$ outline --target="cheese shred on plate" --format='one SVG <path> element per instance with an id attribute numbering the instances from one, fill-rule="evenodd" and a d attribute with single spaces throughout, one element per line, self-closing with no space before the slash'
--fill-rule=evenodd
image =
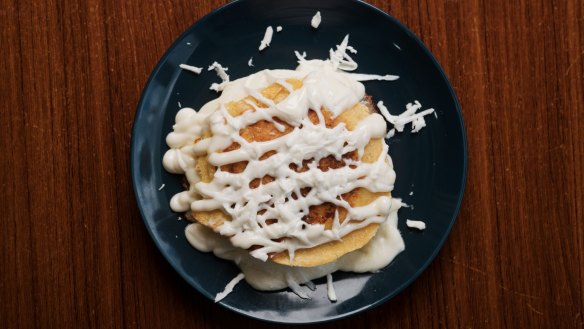
<path id="1" fill-rule="evenodd" d="M 266 48 L 270 45 L 272 39 L 273 33 L 273 28 L 270 26 L 269 25 L 266 29 L 264 36 L 260 43 L 259 50 L 260 51 L 264 50 Z"/>

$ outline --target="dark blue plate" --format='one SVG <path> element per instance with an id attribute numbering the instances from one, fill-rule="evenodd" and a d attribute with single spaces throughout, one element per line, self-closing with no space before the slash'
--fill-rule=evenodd
<path id="1" fill-rule="evenodd" d="M 400 197 L 415 208 L 400 210 L 399 228 L 405 240 L 406 248 L 388 267 L 374 274 L 334 273 L 334 279 L 339 302 L 331 303 L 326 296 L 326 282 L 317 279 L 317 290 L 313 292 L 311 300 L 302 300 L 288 291 L 268 292 L 256 291 L 243 282 L 219 304 L 238 313 L 268 321 L 286 323 L 315 323 L 341 318 L 373 307 L 391 298 L 415 280 L 436 255 L 450 232 L 461 202 L 465 183 L 467 154 L 464 128 L 459 105 L 450 84 L 435 59 L 413 33 L 395 19 L 368 4 L 356 1 L 281 1 L 259 0 L 233 2 L 202 18 L 179 37 L 162 58 L 151 75 L 138 106 L 133 128 L 131 155 L 133 186 L 144 222 L 155 243 L 169 262 L 183 278 L 206 297 L 213 299 L 239 271 L 236 266 L 211 254 L 198 252 L 187 243 L 183 232 L 187 223 L 169 209 L 169 199 L 181 189 L 181 177 L 167 173 L 160 162 L 167 148 L 165 137 L 171 130 L 179 106 L 198 108 L 218 95 L 209 89 L 210 84 L 219 80 L 214 72 L 205 71 L 198 76 L 179 68 L 179 64 L 184 63 L 206 68 L 215 60 L 227 67 L 232 80 L 262 69 L 295 68 L 296 62 L 293 50 L 306 51 L 309 58 L 327 58 L 329 49 L 338 44 L 346 34 L 350 34 L 350 42 L 359 52 L 353 57 L 359 65 L 357 72 L 400 75 L 400 79 L 393 82 L 365 82 L 366 90 L 376 101 L 383 100 L 393 114 L 401 113 L 406 103 L 418 100 L 427 108 L 434 107 L 439 117 L 427 116 L 427 127 L 417 134 L 405 132 L 391 139 L 389 151 L 393 159 L 397 176 L 394 196 Z M 283 32 L 275 33 L 270 47 L 259 54 L 258 46 L 268 25 L 283 27 Z M 423 233 L 405 227 L 405 218 L 424 219 L 428 227 Z M 317 31 L 310 27 L 310 20 L 318 9 L 322 14 L 322 22 Z M 248 67 L 247 62 L 252 56 L 255 67 Z"/>

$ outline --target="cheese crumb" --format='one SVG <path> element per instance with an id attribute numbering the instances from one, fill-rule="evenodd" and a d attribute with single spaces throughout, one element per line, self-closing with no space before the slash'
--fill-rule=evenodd
<path id="1" fill-rule="evenodd" d="M 424 230 L 426 229 L 426 225 L 425 222 L 422 221 L 412 220 L 407 219 L 406 221 L 406 225 L 411 228 L 415 228 L 419 230 Z"/>
<path id="2" fill-rule="evenodd" d="M 358 65 L 351 57 L 347 52 L 356 53 L 357 51 L 352 47 L 348 45 L 349 39 L 348 33 L 344 38 L 340 45 L 336 45 L 336 50 L 330 49 L 329 52 L 329 56 L 334 70 L 339 69 L 345 71 L 353 71 L 357 69 Z"/>
<path id="3" fill-rule="evenodd" d="M 307 55 L 305 51 L 301 54 L 297 51 L 295 50 L 294 52 L 296 57 L 298 61 L 298 63 L 302 63 L 302 62 L 306 61 L 306 57 Z"/>
<path id="4" fill-rule="evenodd" d="M 312 291 L 315 291 L 316 290 L 316 286 L 313 282 L 309 280 L 310 281 L 305 282 L 304 284 L 306 287 Z"/>
<path id="5" fill-rule="evenodd" d="M 321 15 L 320 11 L 317 11 L 315 15 L 312 18 L 311 22 L 311 26 L 315 29 L 317 29 L 319 26 L 321 22 Z"/>
<path id="6" fill-rule="evenodd" d="M 165 186 L 165 184 L 162 184 L 158 189 L 158 191 L 161 191 Z"/>
<path id="7" fill-rule="evenodd" d="M 217 62 L 214 62 L 210 67 L 209 65 L 208 71 L 215 70 L 217 74 L 222 80 L 221 84 L 213 83 L 210 88 L 210 89 L 215 91 L 217 92 L 222 91 L 225 86 L 230 80 L 229 79 L 229 75 L 225 72 L 229 69 L 226 67 L 222 67 L 222 65 Z"/>
<path id="8" fill-rule="evenodd" d="M 277 26 L 276 28 L 276 32 L 281 32 L 283 30 L 282 26 Z"/>
<path id="9" fill-rule="evenodd" d="M 249 67 L 253 67 L 254 66 L 252 62 L 253 61 L 253 57 L 251 57 L 248 62 L 249 63 L 247 63 Z"/>
<path id="10" fill-rule="evenodd" d="M 299 297 L 303 299 L 311 299 L 302 289 L 300 285 L 294 281 L 289 278 L 287 278 L 287 283 L 291 291 Z"/>
<path id="11" fill-rule="evenodd" d="M 200 74 L 202 70 L 202 68 L 197 67 L 185 64 L 180 64 L 179 66 L 180 68 L 191 72 L 196 74 Z"/>
<path id="12" fill-rule="evenodd" d="M 232 292 L 234 288 L 239 282 L 245 278 L 245 275 L 242 273 L 240 273 L 228 283 L 223 291 L 217 294 L 214 300 L 216 303 L 222 300 L 223 299 Z"/>
<path id="13" fill-rule="evenodd" d="M 357 81 L 369 81 L 373 80 L 388 81 L 394 81 L 400 78 L 396 75 L 388 75 L 390 74 L 385 75 L 367 74 L 351 73 L 351 77 Z"/>
<path id="14" fill-rule="evenodd" d="M 337 298 L 335 290 L 333 285 L 333 281 L 332 274 L 327 274 L 326 279 L 327 277 L 327 295 L 330 301 L 332 302 L 336 302 L 337 300 Z"/>
<path id="15" fill-rule="evenodd" d="M 413 126 L 412 132 L 415 133 L 419 131 L 424 127 L 427 126 L 423 117 L 417 117 L 412 123 L 412 128 Z"/>
<path id="16" fill-rule="evenodd" d="M 273 28 L 270 26 L 269 25 L 266 29 L 263 39 L 262 39 L 259 47 L 259 51 L 261 51 L 269 46 L 271 42 L 273 34 Z"/>

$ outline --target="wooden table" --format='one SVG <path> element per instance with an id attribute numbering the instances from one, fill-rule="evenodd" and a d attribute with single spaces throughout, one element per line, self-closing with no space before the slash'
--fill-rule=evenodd
<path id="1" fill-rule="evenodd" d="M 181 32 L 224 1 L 113 1 L 2 0 L 0 7 L 1 90 L 0 169 L 2 225 L 0 229 L 0 328 L 182 328 L 273 327 L 232 313 L 212 304 L 180 279 L 153 244 L 142 223 L 132 192 L 129 169 L 130 130 L 140 93 L 158 59 Z M 372 311 L 321 327 L 339 328 L 583 328 L 584 317 L 584 0 L 553 1 L 453 0 L 373 2 L 406 24 L 425 42 L 445 69 L 460 99 L 468 134 L 469 166 L 467 187 L 460 215 L 448 241 L 428 270 L 399 296 Z"/>

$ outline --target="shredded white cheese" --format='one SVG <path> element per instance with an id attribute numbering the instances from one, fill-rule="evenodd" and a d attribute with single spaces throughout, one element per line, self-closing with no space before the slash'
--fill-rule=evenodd
<path id="1" fill-rule="evenodd" d="M 380 112 L 387 121 L 395 126 L 393 130 L 392 128 L 386 136 L 386 138 L 390 138 L 395 135 L 395 131 L 402 132 L 406 124 L 412 122 L 412 132 L 415 133 L 419 131 L 426 126 L 424 116 L 433 113 L 435 109 L 428 109 L 418 113 L 416 113 L 422 106 L 417 100 L 412 103 L 408 103 L 406 106 L 406 111 L 405 111 L 397 116 L 391 115 L 386 107 L 384 106 L 383 101 L 378 102 L 377 106 Z"/>
<path id="2" fill-rule="evenodd" d="M 387 75 L 366 74 L 352 73 L 351 76 L 354 79 L 358 81 L 369 81 L 373 80 L 388 81 L 393 81 L 399 79 L 399 76 L 395 75 L 391 75 L 387 74 Z"/>
<path id="3" fill-rule="evenodd" d="M 320 11 L 317 11 L 315 15 L 312 18 L 311 22 L 311 26 L 316 29 L 318 28 L 321 22 L 321 15 Z"/>
<path id="4" fill-rule="evenodd" d="M 410 196 L 414 195 L 414 193 L 412 190 L 409 194 Z"/>
<path id="5" fill-rule="evenodd" d="M 215 91 L 217 92 L 222 91 L 225 86 L 230 80 L 229 79 L 229 75 L 225 72 L 229 69 L 226 67 L 222 67 L 222 65 L 217 62 L 214 62 L 210 67 L 209 65 L 208 71 L 215 70 L 217 74 L 222 80 L 221 84 L 213 83 L 210 88 L 210 89 Z"/>
<path id="6" fill-rule="evenodd" d="M 397 48 L 397 49 L 401 51 L 401 48 L 395 43 L 392 44 Z"/>
<path id="7" fill-rule="evenodd" d="M 406 221 L 406 225 L 411 228 L 415 228 L 419 230 L 423 230 L 427 227 L 426 226 L 425 222 L 422 221 L 412 220 L 407 219 Z"/>
<path id="8" fill-rule="evenodd" d="M 310 281 L 305 282 L 304 284 L 306 287 L 312 291 L 315 291 L 316 290 L 316 286 L 313 282 L 309 280 Z"/>
<path id="9" fill-rule="evenodd" d="M 276 28 L 276 32 L 281 32 L 283 30 L 282 26 L 277 26 Z"/>
<path id="10" fill-rule="evenodd" d="M 197 67 L 185 64 L 180 64 L 179 66 L 180 68 L 191 72 L 196 74 L 200 74 L 202 70 L 202 68 Z"/>
<path id="11" fill-rule="evenodd" d="M 347 52 L 356 54 L 357 50 L 348 44 L 349 39 L 349 35 L 346 35 L 341 44 L 336 46 L 336 50 L 331 49 L 329 50 L 330 60 L 333 65 L 333 68 L 344 71 L 353 71 L 357 69 L 358 65 Z M 385 75 L 370 74 L 354 73 L 344 73 L 349 74 L 352 79 L 358 81 L 365 81 L 376 80 L 393 81 L 399 79 L 399 76 L 387 74 Z M 299 63 L 306 61 L 306 52 L 302 56 L 295 50 L 296 57 L 298 58 Z"/>
<path id="12" fill-rule="evenodd" d="M 161 191 L 165 186 L 165 184 L 162 184 L 158 189 L 158 191 Z"/>
<path id="13" fill-rule="evenodd" d="M 307 55 L 305 51 L 301 54 L 297 51 L 296 50 L 294 51 L 296 58 L 297 58 L 299 63 L 305 61 Z"/>
<path id="14" fill-rule="evenodd" d="M 413 126 L 412 132 L 415 133 L 419 132 L 422 128 L 426 126 L 426 125 L 425 121 L 423 117 L 417 117 L 412 123 L 412 128 Z"/>
<path id="15" fill-rule="evenodd" d="M 326 279 L 327 277 L 327 295 L 330 301 L 335 302 L 337 301 L 337 298 L 335 290 L 333 285 L 333 281 L 332 274 L 327 274 Z"/>
<path id="16" fill-rule="evenodd" d="M 178 101 L 177 104 L 179 108 L 182 108 L 182 105 L 180 101 Z"/>
<path id="17" fill-rule="evenodd" d="M 301 286 L 293 280 L 289 278 L 288 277 L 287 283 L 291 291 L 299 297 L 303 299 L 311 299 L 310 296 L 309 296 L 303 291 Z"/>
<path id="18" fill-rule="evenodd" d="M 330 58 L 334 70 L 338 69 L 344 71 L 353 71 L 357 69 L 358 65 L 350 56 L 347 52 L 356 53 L 356 50 L 352 47 L 348 45 L 349 35 L 346 35 L 341 44 L 336 46 L 336 50 L 331 49 L 329 50 Z"/>
<path id="19" fill-rule="evenodd" d="M 251 57 L 248 62 L 249 63 L 247 63 L 249 67 L 253 67 L 254 66 L 252 60 L 253 62 L 253 57 Z"/>
<path id="20" fill-rule="evenodd" d="M 269 25 L 266 29 L 263 39 L 262 39 L 259 47 L 259 51 L 261 51 L 270 46 L 273 34 L 273 28 L 270 26 Z"/>
<path id="21" fill-rule="evenodd" d="M 245 278 L 245 275 L 242 273 L 240 273 L 228 283 L 223 291 L 217 294 L 214 300 L 215 302 L 219 302 L 232 292 L 234 288 L 239 282 Z"/>

